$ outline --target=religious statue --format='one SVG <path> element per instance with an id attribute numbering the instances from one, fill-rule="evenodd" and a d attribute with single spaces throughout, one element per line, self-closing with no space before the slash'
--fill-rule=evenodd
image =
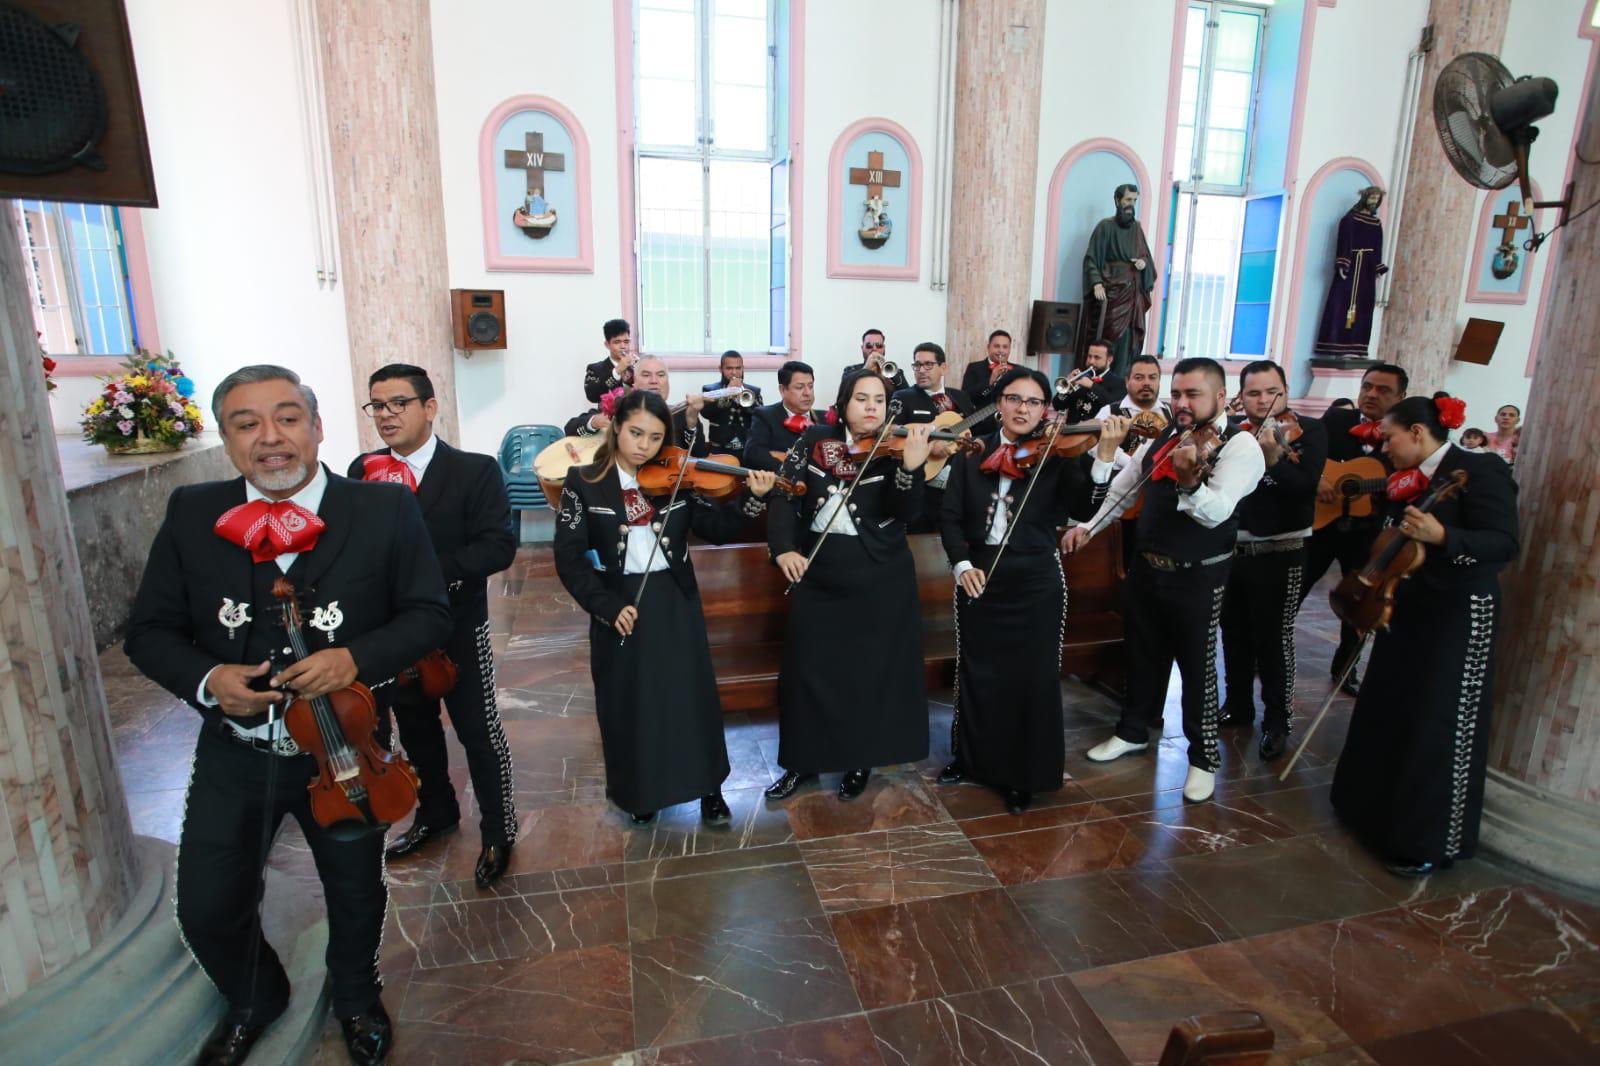
<path id="1" fill-rule="evenodd" d="M 512 212 L 512 221 L 527 237 L 541 239 L 548 235 L 557 222 L 557 212 L 548 202 L 544 194 L 544 176 L 546 172 L 561 172 L 565 171 L 563 154 L 544 151 L 543 134 L 539 132 L 527 132 L 525 136 L 525 147 L 521 149 L 507 149 L 504 153 L 504 164 L 507 169 L 522 170 L 526 173 L 524 201 Z"/>
<path id="2" fill-rule="evenodd" d="M 523 206 L 515 211 L 513 217 L 514 224 L 525 231 L 547 231 L 554 226 L 557 220 L 557 213 L 554 208 L 550 207 L 544 197 L 541 190 L 526 195 Z"/>
<path id="3" fill-rule="evenodd" d="M 1324 355 L 1366 358 L 1371 334 L 1373 311 L 1376 300 L 1376 279 L 1390 269 L 1382 263 L 1383 233 L 1378 211 L 1385 193 L 1377 185 L 1361 189 L 1357 203 L 1343 216 L 1339 225 L 1336 246 L 1335 268 L 1313 350 Z"/>
<path id="4" fill-rule="evenodd" d="M 885 197 L 869 197 L 865 202 L 863 218 L 858 229 L 859 238 L 870 247 L 877 247 L 888 240 L 892 231 L 892 226 Z"/>
<path id="5" fill-rule="evenodd" d="M 1091 235 L 1083 264 L 1084 307 L 1088 315 L 1084 332 L 1085 343 L 1099 340 L 1110 344 L 1113 371 L 1126 378 L 1133 358 L 1143 352 L 1146 320 L 1156 276 L 1147 240 L 1135 214 L 1140 192 L 1136 186 L 1124 183 L 1114 190 L 1115 216 L 1099 220 Z"/>

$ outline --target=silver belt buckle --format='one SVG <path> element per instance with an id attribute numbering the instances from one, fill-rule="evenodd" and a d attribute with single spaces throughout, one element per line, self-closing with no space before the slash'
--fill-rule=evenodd
<path id="1" fill-rule="evenodd" d="M 1171 573 L 1176 571 L 1177 567 L 1174 561 L 1168 557 L 1146 552 L 1144 556 L 1147 562 L 1154 570 Z"/>

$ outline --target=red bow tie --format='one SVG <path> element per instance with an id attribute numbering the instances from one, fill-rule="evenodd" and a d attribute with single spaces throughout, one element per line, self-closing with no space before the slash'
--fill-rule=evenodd
<path id="1" fill-rule="evenodd" d="M 942 392 L 933 396 L 932 399 L 937 412 L 942 413 L 954 410 L 955 405 L 947 393 Z"/>
<path id="2" fill-rule="evenodd" d="M 1349 434 L 1365 445 L 1376 447 L 1382 444 L 1385 437 L 1381 422 L 1369 421 L 1360 423 L 1350 428 Z"/>
<path id="3" fill-rule="evenodd" d="M 1247 419 L 1242 421 L 1239 426 L 1240 431 L 1246 433 L 1253 433 L 1256 428 L 1251 421 Z"/>
<path id="4" fill-rule="evenodd" d="M 810 416 L 802 413 L 789 416 L 784 420 L 783 425 L 788 431 L 798 434 L 802 433 L 812 425 Z"/>
<path id="5" fill-rule="evenodd" d="M 1100 384 L 1103 380 L 1103 374 L 1098 376 L 1093 376 L 1090 380 L 1092 384 Z"/>
<path id="6" fill-rule="evenodd" d="M 417 486 L 414 474 L 408 463 L 391 455 L 377 453 L 363 457 L 363 480 L 403 484 L 415 493 Z"/>
<path id="7" fill-rule="evenodd" d="M 980 465 L 981 472 L 994 473 L 1014 481 L 1022 479 L 1025 474 L 1015 461 L 1016 445 L 1002 442 Z"/>
<path id="8" fill-rule="evenodd" d="M 1426 491 L 1430 483 L 1430 478 L 1418 469 L 1412 469 L 1397 471 L 1389 476 L 1386 489 L 1387 497 L 1390 501 L 1408 503 L 1422 496 Z"/>
<path id="9" fill-rule="evenodd" d="M 250 551 L 254 562 L 270 561 L 285 553 L 298 553 L 313 550 L 326 524 L 318 515 L 290 501 L 269 502 L 264 500 L 255 500 L 230 508 L 215 522 L 214 531 L 225 539 Z"/>
<path id="10" fill-rule="evenodd" d="M 637 489 L 626 489 L 623 491 L 625 524 L 629 526 L 645 526 L 649 525 L 655 513 L 655 509 L 641 491 Z"/>
<path id="11" fill-rule="evenodd" d="M 1150 476 L 1150 480 L 1176 480 L 1170 456 L 1177 446 L 1180 439 L 1180 435 L 1174 435 L 1166 441 L 1156 453 L 1153 459 Z"/>

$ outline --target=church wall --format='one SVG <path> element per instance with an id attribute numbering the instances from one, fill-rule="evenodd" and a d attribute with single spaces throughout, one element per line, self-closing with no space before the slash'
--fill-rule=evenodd
<path id="1" fill-rule="evenodd" d="M 343 294 L 337 287 L 319 287 L 315 273 L 316 237 L 290 3 L 219 6 L 199 0 L 128 0 L 127 9 L 161 207 L 142 212 L 161 345 L 177 354 L 208 408 L 212 388 L 229 372 L 249 363 L 277 363 L 295 369 L 318 393 L 326 438 L 322 455 L 338 469 L 356 452 L 357 437 Z M 218 48 L 217 41 L 249 41 L 245 48 Z"/>

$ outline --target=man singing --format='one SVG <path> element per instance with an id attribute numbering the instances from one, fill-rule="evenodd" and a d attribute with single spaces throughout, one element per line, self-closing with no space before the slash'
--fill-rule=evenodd
<path id="1" fill-rule="evenodd" d="M 503 478 L 495 458 L 454 449 L 432 432 L 439 405 L 430 379 L 423 367 L 389 363 L 369 376 L 369 402 L 363 406 L 387 447 L 355 458 L 347 473 L 353 479 L 399 483 L 415 493 L 447 586 L 455 629 L 442 648 L 458 669 L 457 684 L 442 701 L 463 749 L 480 810 L 481 852 L 475 868 L 476 886 L 486 889 L 506 871 L 517 831 L 511 758 L 496 702 L 495 675 L 488 617 L 487 578 L 511 566 L 516 550 Z M 388 846 L 387 857 L 393 861 L 417 853 L 433 840 L 455 830 L 460 818 L 459 803 L 450 777 L 439 699 L 426 699 L 414 686 L 396 687 L 390 698 L 402 743 L 421 780 L 419 808 L 409 828 Z"/>
<path id="2" fill-rule="evenodd" d="M 227 1000 L 227 1014 L 200 1056 L 203 1063 L 238 1063 L 289 1003 L 290 980 L 260 928 L 259 903 L 269 840 L 285 815 L 294 815 L 313 854 L 326 901 L 329 987 L 351 1059 L 358 1064 L 382 1062 L 392 1042 L 392 1026 L 381 999 L 377 959 L 386 909 L 381 828 L 352 839 L 336 839 L 312 817 L 306 785 L 317 775 L 317 762 L 286 733 L 280 716 L 287 700 L 329 694 L 359 680 L 369 686 L 387 681 L 450 636 L 451 618 L 440 568 L 414 497 L 401 486 L 355 482 L 330 474 L 317 460 L 323 435 L 315 396 L 290 369 L 251 365 L 224 378 L 213 395 L 212 413 L 240 479 L 181 487 L 172 492 L 133 606 L 125 646 L 129 659 L 147 676 L 195 708 L 203 718 L 184 807 L 177 872 L 176 915 L 181 934 L 198 964 Z M 296 661 L 287 646 L 272 585 L 284 575 L 297 587 L 311 653 Z"/>

